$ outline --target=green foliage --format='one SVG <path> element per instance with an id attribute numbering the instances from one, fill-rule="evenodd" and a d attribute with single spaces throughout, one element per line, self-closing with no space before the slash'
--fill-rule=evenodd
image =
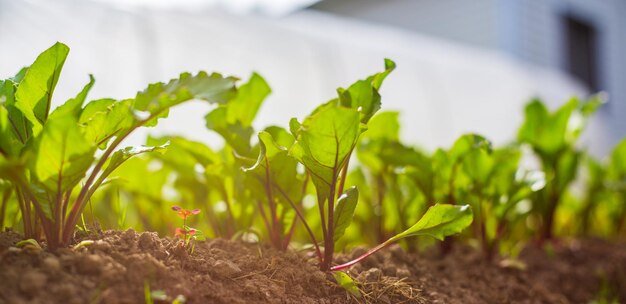
<path id="1" fill-rule="evenodd" d="M 419 149 L 401 141 L 399 112 L 381 112 L 381 85 L 396 65 L 387 59 L 384 70 L 337 90 L 337 97 L 316 107 L 306 118 L 289 120 L 288 130 L 277 125 L 255 130 L 254 119 L 271 90 L 266 81 L 256 72 L 238 88 L 236 78 L 201 72 L 194 74 L 184 73 L 169 82 L 152 84 L 131 98 L 121 100 L 101 99 L 88 101 L 87 96 L 95 81 L 92 75 L 76 96 L 51 111 L 51 100 L 69 49 L 58 42 L 10 79 L 0 80 L 0 227 L 20 227 L 27 238 L 46 242 L 51 249 L 69 245 L 79 219 L 86 232 L 86 221 L 98 222 L 105 228 L 134 227 L 170 235 L 175 231 L 188 251 L 193 252 L 193 240 L 204 237 L 242 238 L 248 241 L 259 240 L 281 251 L 294 246 L 314 249 L 322 270 L 335 270 L 336 281 L 357 299 L 360 295 L 356 284 L 341 271 L 395 242 L 415 252 L 427 244 L 455 234 L 459 237 L 442 242 L 442 249 L 456 241 L 469 241 L 480 246 L 487 260 L 499 253 L 515 255 L 521 243 L 533 238 L 550 239 L 554 233 L 619 237 L 626 231 L 626 139 L 618 144 L 607 160 L 595 160 L 575 145 L 588 119 L 602 103 L 597 95 L 584 103 L 574 98 L 552 112 L 540 100 L 533 100 L 525 107 L 525 118 L 515 143 L 495 148 L 489 140 L 478 134 L 463 134 L 450 146 L 430 152 Z M 205 117 L 207 129 L 222 136 L 225 144 L 219 148 L 177 136 L 149 137 L 145 146 L 120 148 L 123 140 L 139 127 L 151 127 L 167 116 L 171 107 L 192 99 L 206 100 L 216 106 Z M 374 247 L 353 261 L 335 266 L 333 254 L 360 243 Z M 527 168 L 523 146 L 529 146 L 541 165 L 538 171 Z M 170 221 L 172 205 L 186 205 L 189 209 L 175 208 L 183 220 L 182 226 Z M 585 188 L 581 196 L 572 186 L 578 177 Z M 201 216 L 186 218 L 198 210 L 203 209 Z M 154 296 L 147 285 L 146 298 Z"/>
<path id="2" fill-rule="evenodd" d="M 51 249 L 68 245 L 79 217 L 87 203 L 96 190 L 120 164 L 137 154 L 162 149 L 158 147 L 116 149 L 127 136 L 139 127 L 156 125 L 159 118 L 166 117 L 171 107 L 192 99 L 202 99 L 210 102 L 222 103 L 236 93 L 235 78 L 225 78 L 218 74 L 209 75 L 203 72 L 193 75 L 186 73 L 166 84 L 160 83 L 153 84 L 133 98 L 119 101 L 109 99 L 92 101 L 83 106 L 87 93 L 94 83 L 93 77 L 75 98 L 70 99 L 50 114 L 50 107 L 53 93 L 69 50 L 67 46 L 57 43 L 41 54 L 31 66 L 14 78 L 2 81 L 2 104 L 0 112 L 0 132 L 3 136 L 0 142 L 0 151 L 3 157 L 0 173 L 0 177 L 9 181 L 15 191 L 26 236 L 38 239 L 42 230 Z M 98 158 L 96 153 L 98 149 L 105 150 Z"/>
<path id="3" fill-rule="evenodd" d="M 358 141 L 360 134 L 367 130 L 367 123 L 380 107 L 380 96 L 378 91 L 385 77 L 395 68 L 395 64 L 389 60 L 385 60 L 385 71 L 356 82 L 347 89 L 338 89 L 338 97 L 318 107 L 300 123 L 295 119 L 290 120 L 290 129 L 296 140 L 289 150 L 289 155 L 298 160 L 306 169 L 315 187 L 318 207 L 324 242 L 324 256 L 320 257 L 322 270 L 328 270 L 332 262 L 336 235 L 334 230 L 338 227 L 343 230 L 345 225 L 342 217 L 337 216 L 337 220 L 342 220 L 341 226 L 335 226 L 335 211 L 338 200 L 344 193 L 344 188 L 350 157 Z M 346 210 L 342 203 L 340 211 Z"/>
<path id="4" fill-rule="evenodd" d="M 538 100 L 531 101 L 525 108 L 525 120 L 519 130 L 518 140 L 530 146 L 538 157 L 541 163 L 546 179 L 546 187 L 533 196 L 533 211 L 541 218 L 541 239 L 548 239 L 552 238 L 556 210 L 569 184 L 575 179 L 580 159 L 581 153 L 574 145 L 585 127 L 587 119 L 599 108 L 603 101 L 600 96 L 595 96 L 583 103 L 574 97 L 551 114 L 544 104 Z"/>
<path id="5" fill-rule="evenodd" d="M 440 205 L 439 204 L 429 208 L 422 218 L 414 225 L 405 231 L 391 238 L 389 241 L 394 242 L 406 237 L 424 235 L 430 236 L 439 240 L 443 240 L 445 236 L 457 234 L 470 225 L 473 219 L 472 212 L 468 205 L 460 206 L 446 205 L 448 204 Z"/>
<path id="6" fill-rule="evenodd" d="M 444 237 L 460 233 L 462 231 L 472 223 L 473 217 L 472 211 L 469 205 L 459 206 L 444 204 L 436 204 L 428 209 L 427 211 L 419 221 L 408 229 L 392 237 L 386 241 L 353 260 L 343 264 L 331 267 L 331 270 L 337 271 L 348 268 L 380 250 L 402 239 L 413 236 L 429 236 L 442 241 Z"/>

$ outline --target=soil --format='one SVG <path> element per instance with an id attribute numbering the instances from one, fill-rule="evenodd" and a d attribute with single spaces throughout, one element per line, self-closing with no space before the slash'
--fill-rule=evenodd
<path id="1" fill-rule="evenodd" d="M 0 303 L 147 303 L 145 293 L 149 294 L 155 303 L 170 303 L 177 298 L 189 303 L 469 303 L 587 303 L 593 300 L 611 299 L 626 303 L 626 245 L 617 245 L 597 240 L 563 242 L 549 251 L 530 247 L 522 252 L 521 261 L 496 260 L 487 263 L 478 252 L 469 247 L 458 246 L 448 255 L 442 258 L 435 250 L 410 255 L 397 246 L 393 246 L 353 267 L 350 273 L 359 282 L 363 295 L 359 300 L 350 296 L 333 282 L 331 276 L 318 270 L 313 261 L 302 253 L 276 251 L 263 245 L 219 239 L 196 243 L 193 254 L 188 254 L 179 240 L 159 238 L 156 233 L 128 231 L 107 231 L 84 238 L 95 242 L 77 249 L 67 248 L 52 252 L 30 245 L 19 248 L 13 247 L 22 237 L 12 232 L 0 232 Z M 350 254 L 337 257 L 338 262 L 346 261 Z M 357 249 L 350 256 L 360 255 L 364 249 Z"/>

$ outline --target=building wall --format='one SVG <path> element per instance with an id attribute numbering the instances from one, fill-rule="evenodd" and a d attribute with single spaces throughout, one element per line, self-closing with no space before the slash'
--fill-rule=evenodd
<path id="1" fill-rule="evenodd" d="M 426 34 L 437 37 L 468 43 L 475 46 L 497 47 L 498 43 L 497 17 L 498 11 L 497 0 L 388 0 L 326 0 L 315 4 L 313 8 L 358 19 L 384 23 L 397 27 Z"/>
<path id="2" fill-rule="evenodd" d="M 601 110 L 591 128 L 603 128 L 599 134 L 604 134 L 603 146 L 611 147 L 620 139 L 626 136 L 626 122 L 623 118 L 626 113 L 626 37 L 626 1 L 618 0 L 529 0 L 525 1 L 509 0 L 499 0 L 499 22 L 501 31 L 498 35 L 500 39 L 500 48 L 527 62 L 562 70 L 566 70 L 565 30 L 560 17 L 567 14 L 592 24 L 598 31 L 597 56 L 599 89 L 609 93 L 609 103 Z M 603 155 L 608 149 L 591 147 Z M 596 120 L 609 122 L 601 126 Z"/>

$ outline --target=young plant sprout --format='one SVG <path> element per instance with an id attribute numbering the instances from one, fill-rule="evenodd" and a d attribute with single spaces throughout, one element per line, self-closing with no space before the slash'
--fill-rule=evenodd
<path id="1" fill-rule="evenodd" d="M 171 207 L 173 211 L 177 212 L 178 216 L 183 219 L 183 223 L 182 227 L 176 228 L 175 232 L 175 236 L 180 236 L 183 240 L 183 247 L 187 248 L 190 243 L 191 239 L 195 239 L 201 235 L 201 231 L 191 227 L 187 226 L 186 222 L 188 217 L 192 215 L 200 214 L 200 209 L 188 210 L 176 205 Z"/>

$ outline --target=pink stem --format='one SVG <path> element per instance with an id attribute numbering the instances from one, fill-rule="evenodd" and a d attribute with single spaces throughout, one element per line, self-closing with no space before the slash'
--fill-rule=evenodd
<path id="1" fill-rule="evenodd" d="M 383 243 L 371 249 L 365 253 L 355 259 L 343 264 L 331 267 L 330 270 L 333 271 L 339 271 L 350 267 L 361 261 L 371 255 L 395 242 L 390 239 Z"/>

